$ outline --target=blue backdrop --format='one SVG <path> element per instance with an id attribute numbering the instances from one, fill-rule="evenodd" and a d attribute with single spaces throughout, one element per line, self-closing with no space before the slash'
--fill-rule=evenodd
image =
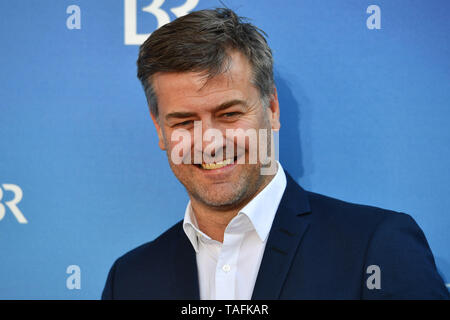
<path id="1" fill-rule="evenodd" d="M 165 154 L 157 147 L 157 138 L 136 73 L 137 43 L 166 19 L 174 20 L 173 8 L 185 4 L 198 9 L 222 6 L 217 0 L 173 0 L 57 1 L 20 0 L 0 2 L 1 71 L 0 76 L 0 258 L 0 299 L 99 299 L 109 269 L 115 259 L 132 248 L 153 239 L 183 217 L 187 197 L 182 186 L 171 173 Z M 276 77 L 281 109 L 280 162 L 304 188 L 348 201 L 367 204 L 409 213 L 424 230 L 444 280 L 450 283 L 450 216 L 450 171 L 448 167 L 450 155 L 450 35 L 450 1 L 428 0 L 369 1 L 361 0 L 314 0 L 252 1 L 224 0 L 225 4 L 267 32 L 274 53 Z M 148 8 L 152 3 L 160 4 L 160 12 Z M 380 10 L 366 10 L 371 5 L 377 5 Z"/>

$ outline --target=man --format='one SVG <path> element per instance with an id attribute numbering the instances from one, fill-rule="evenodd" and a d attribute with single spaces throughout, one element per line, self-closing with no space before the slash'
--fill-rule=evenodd
<path id="1" fill-rule="evenodd" d="M 138 76 L 144 87 L 153 121 L 158 134 L 160 148 L 166 151 L 171 169 L 185 187 L 190 199 L 186 209 L 184 219 L 156 239 L 133 250 L 118 259 L 111 268 L 102 297 L 108 299 L 386 299 L 448 298 L 448 292 L 436 269 L 433 257 L 423 233 L 410 216 L 377 208 L 347 203 L 303 190 L 274 159 L 272 132 L 280 129 L 278 100 L 272 72 L 273 64 L 271 51 L 259 29 L 243 21 L 228 9 L 195 11 L 166 25 L 153 33 L 141 47 L 138 60 Z M 205 138 L 207 132 L 214 132 L 209 138 Z"/>

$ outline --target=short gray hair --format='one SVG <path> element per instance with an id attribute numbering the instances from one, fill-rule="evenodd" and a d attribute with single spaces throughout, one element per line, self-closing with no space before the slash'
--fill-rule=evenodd
<path id="1" fill-rule="evenodd" d="M 163 26 L 152 33 L 149 37 L 140 47 L 137 63 L 138 70 L 137 75 L 143 86 L 151 113 L 158 119 L 158 107 L 157 98 L 152 83 L 152 76 L 158 72 L 204 72 L 208 79 L 226 71 L 230 60 L 229 51 L 234 50 L 241 52 L 248 60 L 252 68 L 253 77 L 252 82 L 259 90 L 263 105 L 267 105 L 274 91 L 273 68 L 273 59 L 271 50 L 268 45 L 264 31 L 251 24 L 246 22 L 246 19 L 238 16 L 231 10 L 224 7 L 212 10 L 200 10 L 181 17 Z"/>

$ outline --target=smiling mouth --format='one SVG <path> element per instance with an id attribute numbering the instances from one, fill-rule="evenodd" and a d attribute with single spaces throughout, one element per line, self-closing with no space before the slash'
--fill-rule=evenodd
<path id="1" fill-rule="evenodd" d="M 202 169 L 205 170 L 210 170 L 219 169 L 227 166 L 236 162 L 237 155 L 235 158 L 231 159 L 231 158 L 221 161 L 212 163 L 208 163 L 196 164 L 197 167 Z"/>

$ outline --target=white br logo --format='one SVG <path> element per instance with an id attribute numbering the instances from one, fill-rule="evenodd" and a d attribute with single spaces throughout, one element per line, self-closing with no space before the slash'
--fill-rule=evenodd
<path id="1" fill-rule="evenodd" d="M 124 39 L 125 45 L 140 45 L 147 39 L 150 34 L 137 34 L 137 0 L 124 0 Z M 167 12 L 160 8 L 164 4 L 165 0 L 152 0 L 151 4 L 143 8 L 141 10 L 154 15 L 157 20 L 157 29 L 170 22 L 170 18 Z M 177 18 L 187 14 L 198 5 L 199 0 L 185 0 L 185 3 L 180 6 L 169 9 Z"/>
<path id="2" fill-rule="evenodd" d="M 4 218 L 6 211 L 5 205 L 8 207 L 20 224 L 24 224 L 28 223 L 27 219 L 24 216 L 20 210 L 16 205 L 21 201 L 23 197 L 23 193 L 20 187 L 16 185 L 12 184 L 2 184 L 3 189 L 6 191 L 10 191 L 14 193 L 14 197 L 12 200 L 2 203 L 3 193 L 2 187 L 0 190 L 0 221 Z"/>

